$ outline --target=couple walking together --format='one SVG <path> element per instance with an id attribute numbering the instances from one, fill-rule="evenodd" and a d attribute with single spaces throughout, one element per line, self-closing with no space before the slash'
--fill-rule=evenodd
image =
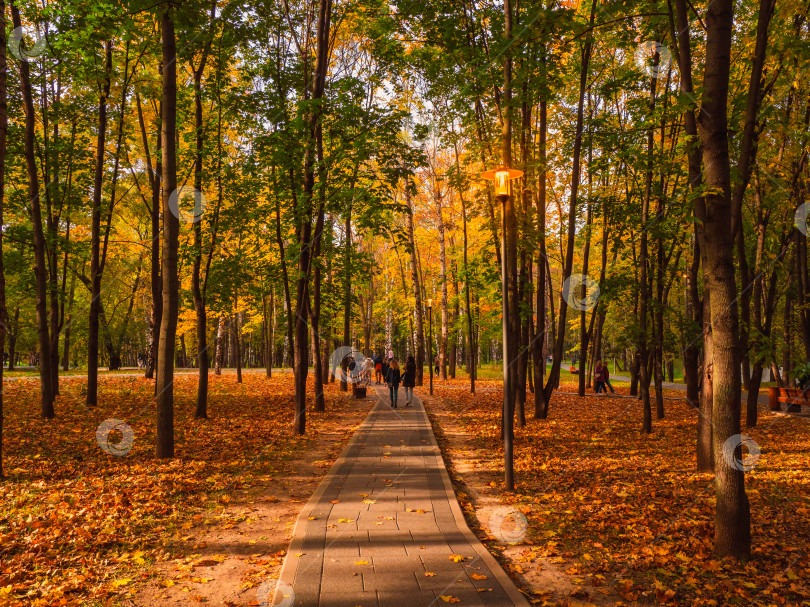
<path id="1" fill-rule="evenodd" d="M 607 364 L 603 365 L 601 360 L 597 360 L 594 371 L 594 388 L 596 394 L 607 394 L 607 389 L 610 389 L 611 393 L 615 394 L 615 391 L 610 383 L 609 375 L 609 370 Z"/>
<path id="2" fill-rule="evenodd" d="M 409 355 L 405 364 L 404 371 L 401 371 L 398 362 L 392 356 L 389 361 L 388 368 L 385 378 L 385 383 L 389 388 L 391 404 L 392 408 L 397 408 L 398 390 L 399 385 L 401 382 L 405 390 L 406 399 L 405 406 L 410 406 L 413 400 L 413 389 L 415 385 L 415 373 L 416 369 L 414 357 Z"/>

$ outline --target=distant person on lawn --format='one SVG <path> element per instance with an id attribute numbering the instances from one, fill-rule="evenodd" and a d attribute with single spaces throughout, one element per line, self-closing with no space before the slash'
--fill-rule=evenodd
<path id="1" fill-rule="evenodd" d="M 386 377 L 386 382 L 389 388 L 392 407 L 397 409 L 397 402 L 398 388 L 401 380 L 401 376 L 399 366 L 396 360 L 391 358 Z"/>
<path id="2" fill-rule="evenodd" d="M 404 373 L 402 377 L 402 383 L 405 390 L 406 399 L 405 406 L 410 406 L 413 400 L 413 389 L 415 385 L 415 380 L 416 368 L 415 361 L 413 356 L 408 356 L 405 366 Z"/>

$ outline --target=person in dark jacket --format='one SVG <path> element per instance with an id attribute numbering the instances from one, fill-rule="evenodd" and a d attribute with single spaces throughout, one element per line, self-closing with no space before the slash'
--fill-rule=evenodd
<path id="1" fill-rule="evenodd" d="M 374 356 L 375 369 L 376 373 L 376 384 L 381 384 L 384 377 L 382 371 L 382 356 L 378 354 Z"/>
<path id="2" fill-rule="evenodd" d="M 402 383 L 405 390 L 406 399 L 405 406 L 410 406 L 413 400 L 413 389 L 415 385 L 415 380 L 416 368 L 415 361 L 413 356 L 408 356 L 405 366 L 404 373 L 402 377 Z"/>
<path id="3" fill-rule="evenodd" d="M 382 379 L 386 386 L 388 382 L 387 379 L 389 367 L 389 361 L 387 358 L 383 357 L 381 364 Z"/>
<path id="4" fill-rule="evenodd" d="M 386 382 L 389 388 L 392 407 L 397 409 L 397 401 L 398 389 L 401 379 L 400 369 L 396 359 L 391 359 L 386 376 Z"/>

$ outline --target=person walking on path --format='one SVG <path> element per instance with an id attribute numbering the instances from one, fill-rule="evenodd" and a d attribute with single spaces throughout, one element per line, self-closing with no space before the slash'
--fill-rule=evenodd
<path id="1" fill-rule="evenodd" d="M 402 383 L 405 390 L 406 401 L 404 406 L 410 406 L 413 400 L 413 389 L 415 385 L 415 378 L 416 368 L 415 361 L 413 356 L 408 356 L 405 366 L 404 373 L 402 377 Z"/>
<path id="2" fill-rule="evenodd" d="M 376 372 L 376 384 L 381 384 L 384 377 L 382 371 L 382 356 L 378 354 L 374 357 L 375 368 Z"/>
<path id="3" fill-rule="evenodd" d="M 381 364 L 381 369 L 382 379 L 383 383 L 387 384 L 387 378 L 389 367 L 389 360 L 387 357 L 383 357 Z"/>
<path id="4" fill-rule="evenodd" d="M 401 376 L 399 366 L 396 360 L 391 358 L 386 378 L 386 382 L 389 388 L 392 407 L 396 409 L 397 407 L 397 402 L 398 388 L 401 380 Z"/>
<path id="5" fill-rule="evenodd" d="M 364 360 L 363 368 L 364 372 L 364 379 L 365 383 L 370 384 L 373 370 L 375 366 L 373 360 L 369 357 Z"/>
<path id="6" fill-rule="evenodd" d="M 601 360 L 596 362 L 594 373 L 594 385 L 595 393 L 598 394 L 606 393 L 606 390 L 603 378 L 603 369 Z"/>

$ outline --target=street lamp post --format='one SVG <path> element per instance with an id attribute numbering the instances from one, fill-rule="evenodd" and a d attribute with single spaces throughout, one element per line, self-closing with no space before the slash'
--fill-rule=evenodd
<path id="1" fill-rule="evenodd" d="M 501 202 L 501 266 L 502 300 L 503 362 L 503 405 L 502 424 L 504 448 L 505 485 L 507 490 L 512 490 L 514 486 L 513 445 L 513 410 L 510 368 L 515 354 L 513 335 L 510 327 L 511 323 L 509 302 L 510 298 L 508 280 L 510 268 L 508 263 L 507 230 L 509 225 L 515 225 L 514 206 L 509 203 L 511 192 L 510 184 L 511 180 L 522 176 L 524 172 L 501 165 L 494 170 L 486 171 L 482 174 L 483 178 L 494 181 L 496 198 Z"/>
<path id="2" fill-rule="evenodd" d="M 429 390 L 431 397 L 433 394 L 433 368 L 432 345 L 432 299 L 428 299 L 429 325 L 429 354 L 428 358 L 429 366 Z"/>

